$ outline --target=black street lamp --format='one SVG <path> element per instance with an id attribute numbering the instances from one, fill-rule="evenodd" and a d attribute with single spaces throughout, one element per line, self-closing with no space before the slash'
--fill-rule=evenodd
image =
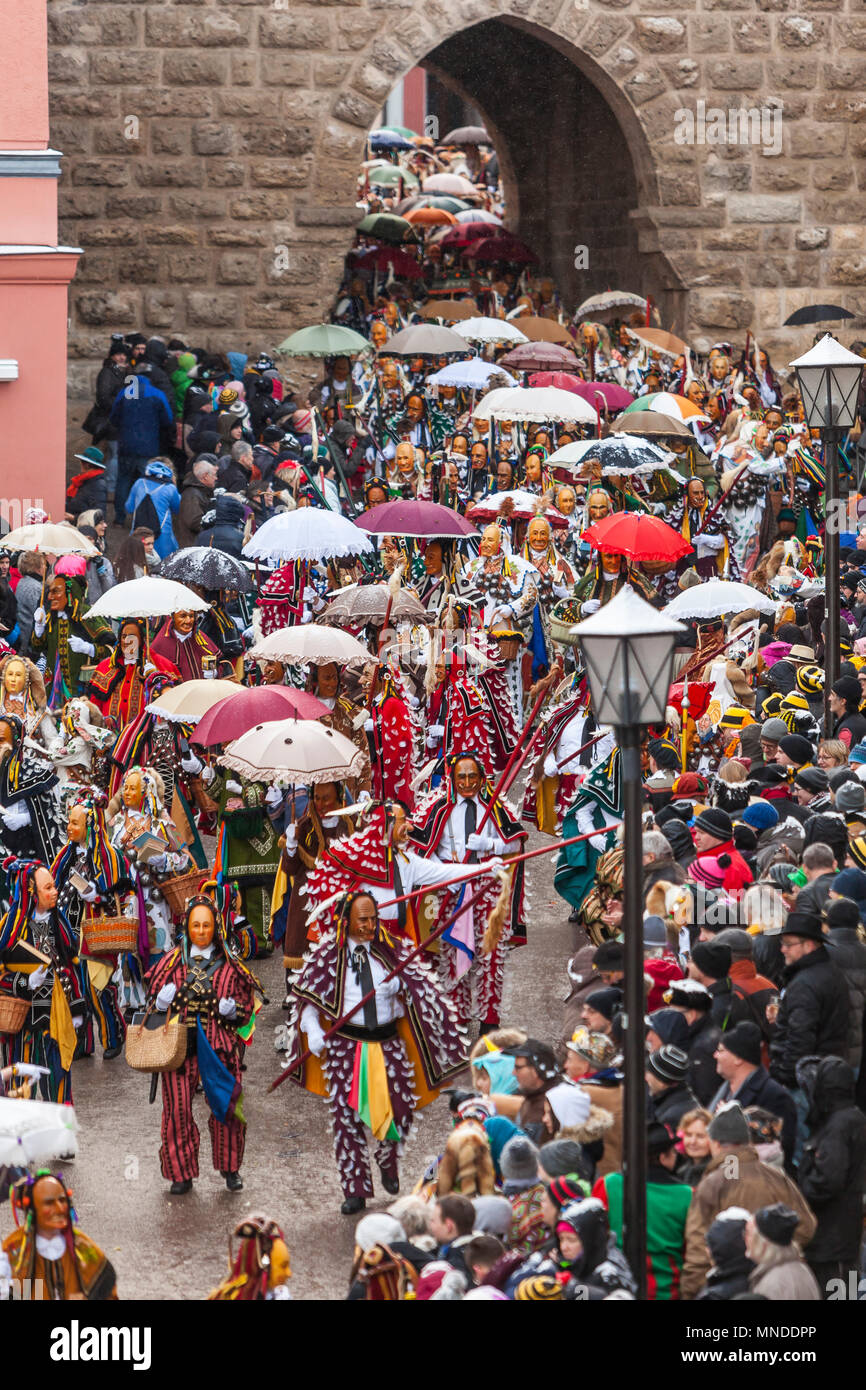
<path id="1" fill-rule="evenodd" d="M 827 623 L 825 651 L 824 737 L 832 736 L 833 720 L 829 699 L 833 683 L 839 678 L 840 658 L 840 556 L 839 537 L 842 519 L 839 496 L 838 446 L 842 438 L 854 426 L 864 360 L 846 349 L 831 334 L 826 334 L 812 348 L 789 365 L 796 370 L 799 388 L 808 427 L 822 431 L 825 474 L 825 515 L 824 558 L 825 600 Z"/>
<path id="2" fill-rule="evenodd" d="M 641 730 L 649 724 L 664 723 L 675 645 L 686 627 L 656 611 L 627 584 L 609 603 L 570 631 L 577 638 L 587 671 L 594 713 L 599 723 L 614 725 L 622 756 L 624 867 L 625 1013 L 624 1024 L 625 1115 L 623 1157 L 624 1190 L 623 1239 L 625 1253 L 638 1283 L 638 1298 L 646 1298 L 646 1165 L 645 1009 L 643 939 Z"/>

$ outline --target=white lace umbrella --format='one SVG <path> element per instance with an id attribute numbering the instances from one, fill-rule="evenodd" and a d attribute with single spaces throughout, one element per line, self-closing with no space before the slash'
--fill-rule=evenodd
<path id="1" fill-rule="evenodd" d="M 335 628 L 310 623 L 303 625 L 278 629 L 267 636 L 251 648 L 249 655 L 254 658 L 298 665 L 310 662 L 316 664 L 335 663 L 342 666 L 355 659 L 372 660 L 371 654 L 364 645 L 348 633 Z"/>
<path id="2" fill-rule="evenodd" d="M 115 585 L 101 596 L 85 616 L 109 619 L 138 618 L 165 616 L 184 611 L 204 612 L 209 610 L 210 605 L 185 584 L 158 576 L 144 576 Z"/>
<path id="3" fill-rule="evenodd" d="M 315 721 L 288 719 L 266 722 L 258 725 L 228 745 L 220 761 L 224 766 L 252 780 L 283 785 L 304 785 L 339 780 L 360 775 L 363 769 L 363 755 L 357 746 L 342 734 Z"/>
<path id="4" fill-rule="evenodd" d="M 64 522 L 58 523 L 44 522 L 17 527 L 0 540 L 0 548 L 13 551 L 30 550 L 44 552 L 51 555 L 78 554 L 95 559 L 100 553 L 95 545 L 71 524 Z"/>
<path id="5" fill-rule="evenodd" d="M 516 421 L 537 422 L 560 421 L 596 423 L 596 412 L 590 404 L 574 393 L 553 387 L 519 388 L 504 388 L 502 396 L 489 406 L 483 418 L 503 419 Z M 482 401 L 476 411 L 477 416 L 486 402 Z"/>
<path id="6" fill-rule="evenodd" d="M 430 385 L 452 386 L 474 390 L 486 390 L 490 379 L 497 377 L 505 378 L 510 386 L 518 386 L 518 380 L 496 363 L 484 361 L 480 358 L 471 358 L 450 364 L 429 376 L 426 381 Z"/>
<path id="7" fill-rule="evenodd" d="M 517 345 L 530 341 L 513 323 L 493 317 L 477 317 L 456 323 L 454 331 L 469 341 L 475 343 L 505 343 Z"/>
<path id="8" fill-rule="evenodd" d="M 30 1164 L 60 1161 L 76 1154 L 78 1125 L 74 1109 L 70 1106 L 48 1102 L 0 1097 L 0 1165 L 26 1167 Z"/>
<path id="9" fill-rule="evenodd" d="M 195 724 L 215 704 L 222 699 L 237 693 L 240 687 L 236 682 L 220 679 L 199 679 L 186 681 L 162 691 L 156 700 L 146 706 L 147 712 L 163 718 L 170 722 Z"/>
<path id="10" fill-rule="evenodd" d="M 281 513 L 271 518 L 262 525 L 243 549 L 244 556 L 250 559 L 269 559 L 310 561 L 329 560 L 373 552 L 373 547 L 368 537 L 349 520 L 332 511 L 311 507 L 302 507 L 292 512 Z"/>
<path id="11" fill-rule="evenodd" d="M 680 593 L 661 610 L 666 616 L 677 619 L 711 620 L 726 615 L 735 616 L 750 609 L 769 614 L 776 614 L 776 602 L 748 584 L 718 579 L 711 579 L 699 585 L 695 585 Z"/>

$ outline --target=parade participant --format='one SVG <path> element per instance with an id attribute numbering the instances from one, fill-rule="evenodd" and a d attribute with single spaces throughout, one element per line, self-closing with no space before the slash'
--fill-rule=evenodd
<path id="1" fill-rule="evenodd" d="M 448 758 L 448 780 L 441 790 L 421 808 L 411 841 L 443 864 L 479 864 L 520 850 L 526 834 L 505 801 L 495 797 L 479 754 L 467 749 Z M 526 930 L 523 921 L 523 864 L 518 864 L 506 887 L 502 932 L 492 949 L 482 954 L 488 922 L 501 890 L 497 881 L 491 882 L 472 907 L 460 914 L 442 937 L 440 949 L 440 972 L 443 985 L 453 999 L 462 1024 L 476 1018 L 485 1032 L 499 1025 L 506 947 L 526 942 Z M 456 887 L 443 892 L 438 921 L 445 921 L 470 894 L 466 888 Z"/>
<path id="2" fill-rule="evenodd" d="M 579 618 L 588 617 L 609 602 L 627 583 L 644 599 L 658 607 L 659 599 L 649 580 L 635 566 L 629 566 L 622 555 L 598 551 L 597 557 L 574 588 L 574 607 Z"/>
<path id="3" fill-rule="evenodd" d="M 244 1156 L 246 1123 L 242 1112 L 241 1067 L 243 1046 L 238 1031 L 247 1025 L 253 1013 L 253 989 L 249 975 L 236 960 L 227 943 L 222 915 L 211 897 L 199 896 L 188 899 L 180 944 L 154 964 L 147 978 L 148 1008 L 176 1013 L 181 1023 L 187 1025 L 187 1055 L 179 1070 L 162 1072 L 162 1115 L 160 1161 L 163 1177 L 170 1180 L 172 1196 L 188 1193 L 199 1174 L 199 1131 L 193 1116 L 193 1099 L 200 1081 L 209 1110 L 213 1168 L 221 1174 L 229 1191 L 238 1191 L 244 1186 L 239 1172 Z"/>
<path id="4" fill-rule="evenodd" d="M 280 862 L 279 837 L 269 814 L 270 804 L 283 800 L 281 796 L 274 798 L 266 784 L 207 767 L 203 771 L 208 794 L 217 804 L 218 832 L 214 871 L 220 881 L 234 882 L 240 891 L 243 914 L 255 936 L 256 955 L 270 955 L 275 948 L 271 933 L 272 893 Z"/>
<path id="5" fill-rule="evenodd" d="M 80 577 L 55 575 L 48 581 L 45 592 L 48 609 L 41 605 L 34 614 L 31 650 L 38 657 L 44 657 L 46 685 L 49 707 L 55 709 L 72 696 L 83 693 L 82 670 L 99 654 L 108 655 L 114 644 L 114 634 L 107 621 L 82 616 L 86 603 L 86 586 Z"/>
<path id="6" fill-rule="evenodd" d="M 412 781 L 415 772 L 412 722 L 408 704 L 398 685 L 398 679 L 389 665 L 371 662 L 363 670 L 361 682 L 367 705 L 367 718 L 363 726 L 367 735 L 371 769 L 373 799 L 379 801 L 396 799 L 405 802 L 411 809 L 414 804 Z"/>
<path id="7" fill-rule="evenodd" d="M 3 1039 L 3 1064 L 28 1062 L 48 1069 L 38 1080 L 43 1099 L 59 1102 L 72 1102 L 70 1069 L 77 1042 L 76 1031 L 84 1023 L 86 1007 L 76 966 L 78 957 L 77 943 L 67 918 L 57 909 L 58 892 L 51 871 L 35 861 L 13 860 L 4 864 L 8 872 L 15 874 L 10 907 L 0 925 L 0 991 L 31 1001 L 30 1017 L 19 1032 Z M 30 946 L 49 961 L 27 970 L 20 968 Z"/>
<path id="8" fill-rule="evenodd" d="M 307 899 L 309 877 L 319 864 L 325 852 L 334 842 L 351 833 L 353 826 L 352 818 L 341 814 L 343 799 L 340 783 L 330 782 L 315 783 L 305 813 L 297 823 L 292 821 L 286 828 L 281 845 L 282 852 L 272 901 L 272 932 L 274 939 L 283 941 L 283 964 L 287 971 L 300 970 L 308 945 L 307 917 L 311 904 Z"/>
<path id="9" fill-rule="evenodd" d="M 550 523 L 542 514 L 532 519 L 527 529 L 526 540 L 522 557 L 533 565 L 541 577 L 537 585 L 540 611 L 544 614 L 554 598 L 561 598 L 571 593 L 575 580 L 575 575 L 570 565 L 559 553 L 553 541 L 553 535 Z"/>
<path id="10" fill-rule="evenodd" d="M 311 664 L 306 688 L 328 707 L 329 713 L 321 718 L 321 723 L 338 731 L 356 745 L 363 757 L 363 769 L 359 775 L 349 780 L 349 789 L 352 799 L 356 801 L 361 791 L 370 791 L 371 777 L 368 739 L 363 727 L 355 728 L 355 721 L 360 712 L 359 707 L 342 692 L 342 673 L 338 664 L 334 662 Z"/>
<path id="11" fill-rule="evenodd" d="M 159 657 L 179 672 L 182 681 L 216 677 L 221 658 L 219 650 L 211 640 L 197 629 L 198 614 L 190 610 L 181 610 L 168 617 L 150 644 L 151 659 Z"/>
<path id="12" fill-rule="evenodd" d="M 530 562 L 506 552 L 506 546 L 510 551 L 510 541 L 499 523 L 494 522 L 484 528 L 477 557 L 466 566 L 466 581 L 477 591 L 481 601 L 480 624 L 491 630 L 497 622 L 512 619 L 523 631 L 531 622 L 538 596 L 538 573 Z"/>
<path id="13" fill-rule="evenodd" d="M 531 772 L 526 786 L 522 815 L 523 823 L 534 824 L 544 833 L 553 834 L 557 832 L 577 790 L 578 784 L 587 771 L 608 760 L 614 748 L 614 735 L 610 729 L 598 726 L 590 707 L 588 694 L 578 687 L 572 695 L 546 712 L 541 726 L 534 735 L 528 762 Z M 601 735 L 598 742 L 586 747 L 597 735 Z"/>
<path id="14" fill-rule="evenodd" d="M 59 843 L 60 833 L 53 790 L 59 782 L 50 758 L 31 751 L 25 744 L 22 720 L 15 715 L 9 714 L 0 720 L 0 839 L 7 852 L 21 858 L 34 858 L 48 863 L 53 858 Z"/>
<path id="15" fill-rule="evenodd" d="M 487 777 L 493 772 L 493 760 L 488 733 L 489 707 L 480 689 L 469 678 L 457 652 L 453 648 L 444 651 L 434 642 L 429 652 L 425 685 L 427 694 L 426 717 L 427 722 L 426 741 L 427 756 L 442 757 L 462 748 L 476 748 L 481 756 Z"/>
<path id="16" fill-rule="evenodd" d="M 48 712 L 44 681 L 38 667 L 27 658 L 12 653 L 0 663 L 0 719 L 8 714 L 15 715 L 21 720 L 24 735 L 39 741 L 48 749 L 57 735 L 56 724 Z"/>
<path id="17" fill-rule="evenodd" d="M 182 679 L 178 668 L 159 654 L 148 650 L 147 623 L 145 619 L 127 618 L 121 623 L 117 643 L 111 655 L 98 664 L 89 684 L 88 694 L 102 714 L 110 720 L 113 727 L 119 732 L 141 717 L 153 696 L 151 677 L 157 673 L 164 678 L 160 683 L 161 689 L 177 683 Z"/>
<path id="18" fill-rule="evenodd" d="M 284 1233 L 277 1222 L 262 1214 L 253 1213 L 242 1221 L 233 1233 L 238 1242 L 237 1250 L 234 1254 L 229 1241 L 228 1275 L 209 1296 L 209 1301 L 284 1301 L 290 1299 L 287 1282 L 291 1275 L 289 1252 Z"/>
<path id="19" fill-rule="evenodd" d="M 736 559 L 731 551 L 725 519 L 721 510 L 708 519 L 711 507 L 702 478 L 694 477 L 686 483 L 683 498 L 673 509 L 667 519 L 668 524 L 693 546 L 693 550 L 676 564 L 677 571 L 681 573 L 692 566 L 702 578 L 729 578 L 737 582 L 740 577 Z"/>
<path id="20" fill-rule="evenodd" d="M 416 1108 L 434 1101 L 441 1087 L 465 1065 L 465 1044 L 450 999 L 438 988 L 432 970 L 418 958 L 408 963 L 406 948 L 392 941 L 379 922 L 375 901 L 368 893 L 349 894 L 339 905 L 332 924 L 314 947 L 293 990 L 301 1009 L 299 1028 L 294 1032 L 287 1067 L 292 1068 L 309 1048 L 311 1054 L 293 1080 L 311 1092 L 328 1098 L 333 1123 L 335 1155 L 344 1196 L 341 1212 L 347 1216 L 362 1210 L 373 1191 L 365 1124 L 378 1142 L 374 1154 L 386 1192 L 394 1196 L 399 1190 L 399 1154 L 411 1128 Z M 376 994 L 325 1041 L 324 1034 L 372 989 Z M 397 967 L 401 974 L 386 983 L 386 976 Z"/>
<path id="21" fill-rule="evenodd" d="M 62 1301 L 71 1300 L 108 1301 L 117 1299 L 115 1270 L 100 1247 L 76 1225 L 77 1215 L 72 1204 L 72 1193 L 62 1176 L 42 1168 L 18 1182 L 12 1192 L 13 1208 L 24 1216 L 22 1224 L 2 1242 L 5 1260 L 0 1260 L 0 1283 L 5 1275 L 14 1282 L 13 1299 Z"/>

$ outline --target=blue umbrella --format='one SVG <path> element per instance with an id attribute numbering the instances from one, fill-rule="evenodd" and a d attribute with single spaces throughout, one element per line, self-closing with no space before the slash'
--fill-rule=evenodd
<path id="1" fill-rule="evenodd" d="M 388 128 L 380 128 L 369 133 L 368 138 L 368 143 L 371 149 L 415 150 L 413 143 L 397 132 Z"/>

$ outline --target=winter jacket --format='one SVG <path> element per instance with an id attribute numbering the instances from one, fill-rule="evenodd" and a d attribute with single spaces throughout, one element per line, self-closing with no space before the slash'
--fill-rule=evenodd
<path id="1" fill-rule="evenodd" d="M 813 1273 L 801 1257 L 797 1248 L 793 1244 L 783 1247 L 774 1247 L 771 1255 L 754 1269 L 749 1278 L 749 1287 L 751 1292 L 771 1301 L 821 1301 L 821 1293 Z"/>
<path id="2" fill-rule="evenodd" d="M 116 582 L 112 565 L 107 556 L 101 554 L 98 559 L 89 560 L 86 569 L 87 599 L 88 606 L 93 606 Z"/>
<path id="3" fill-rule="evenodd" d="M 676 1133 L 682 1115 L 692 1109 L 698 1108 L 698 1099 L 685 1081 L 668 1087 L 652 1095 L 652 1107 L 655 1118 L 658 1122 L 667 1126 L 672 1133 Z"/>
<path id="4" fill-rule="evenodd" d="M 212 546 L 240 559 L 242 551 L 245 514 L 245 504 L 230 493 L 216 497 L 213 524 L 200 530 L 198 544 L 202 546 Z"/>
<path id="5" fill-rule="evenodd" d="M 753 960 L 756 970 L 775 984 L 777 991 L 781 988 L 784 976 L 785 961 L 781 951 L 781 931 L 766 931 L 753 935 Z"/>
<path id="6" fill-rule="evenodd" d="M 18 649 L 25 656 L 28 652 L 33 626 L 33 616 L 42 599 L 43 585 L 42 577 L 25 553 L 20 559 L 21 578 L 15 591 L 19 637 Z"/>
<path id="7" fill-rule="evenodd" d="M 661 1166 L 650 1164 L 647 1171 L 646 1192 L 647 1211 L 646 1226 L 647 1248 L 647 1297 L 652 1300 L 667 1301 L 678 1299 L 684 1249 L 685 1227 L 691 1200 L 691 1188 Z M 611 1173 L 597 1180 L 591 1195 L 602 1201 L 608 1213 L 611 1228 L 621 1249 L 623 1236 L 623 1177 L 621 1173 Z"/>
<path id="8" fill-rule="evenodd" d="M 91 510 L 105 511 L 107 504 L 107 477 L 104 468 L 85 470 L 70 481 L 74 484 L 78 478 L 82 479 L 77 485 L 73 495 L 67 490 L 66 503 L 66 511 L 77 519 L 84 513 Z"/>
<path id="9" fill-rule="evenodd" d="M 795 900 L 795 910 L 813 913 L 820 916 L 823 910 L 836 877 L 836 871 L 832 870 L 816 878 L 799 892 Z"/>
<path id="10" fill-rule="evenodd" d="M 732 962 L 729 977 L 735 994 L 746 997 L 740 1001 L 749 1011 L 747 1017 L 758 1025 L 765 1040 L 769 1038 L 771 1025 L 767 1022 L 766 1007 L 775 997 L 778 991 L 772 980 L 758 973 L 752 960 L 744 959 Z"/>
<path id="11" fill-rule="evenodd" d="M 168 356 L 167 346 L 159 338 L 151 338 L 147 343 L 143 357 L 143 361 L 150 364 L 149 378 L 155 388 L 163 393 L 173 414 L 175 406 L 175 396 L 171 379 L 165 367 Z"/>
<path id="12" fill-rule="evenodd" d="M 830 928 L 826 940 L 826 944 L 831 961 L 840 969 L 847 983 L 849 1002 L 848 1027 L 846 1059 L 855 1071 L 860 1067 L 862 1058 L 864 1010 L 866 1006 L 866 945 L 858 936 L 856 928 Z"/>
<path id="13" fill-rule="evenodd" d="M 604 1131 L 602 1156 L 596 1160 L 596 1177 L 620 1170 L 622 1163 L 624 1089 L 622 1083 L 622 1075 L 613 1068 L 608 1068 L 582 1079 L 581 1084 L 590 1096 L 591 1104 L 604 1110 L 611 1117 L 612 1125 Z"/>
<path id="14" fill-rule="evenodd" d="M 156 511 L 160 526 L 154 547 L 162 560 L 174 552 L 178 547 L 172 523 L 173 516 L 178 512 L 181 501 L 180 494 L 174 484 L 172 471 L 165 465 L 156 460 L 147 465 L 144 478 L 137 479 L 128 496 L 125 506 L 126 513 L 134 521 L 136 511 L 140 506 L 145 496 L 149 497 Z"/>
<path id="15" fill-rule="evenodd" d="M 763 1066 L 758 1066 L 744 1081 L 737 1092 L 733 1093 L 728 1082 L 723 1083 L 711 1100 L 708 1108 L 714 1113 L 722 1105 L 734 1100 L 744 1109 L 751 1107 L 759 1107 L 766 1110 L 782 1119 L 782 1147 L 787 1165 L 791 1163 L 796 1138 L 797 1116 L 796 1107 L 790 1092 L 772 1078 Z"/>
<path id="16" fill-rule="evenodd" d="M 198 545 L 203 515 L 214 506 L 214 497 L 213 490 L 202 485 L 191 471 L 183 480 L 181 486 L 181 498 L 174 526 L 174 530 L 179 548 Z"/>
<path id="17" fill-rule="evenodd" d="M 258 444 L 253 448 L 253 460 L 254 466 L 259 472 L 262 479 L 269 480 L 273 475 L 277 459 L 277 453 L 266 445 Z"/>
<path id="18" fill-rule="evenodd" d="M 719 1029 L 723 1032 L 733 1028 L 741 1021 L 755 1021 L 755 1015 L 747 1000 L 734 988 L 730 977 L 725 977 L 707 986 L 712 999 L 711 1017 Z"/>
<path id="19" fill-rule="evenodd" d="M 789 1087 L 796 1086 L 796 1062 L 807 1055 L 846 1057 L 848 1033 L 849 995 L 845 978 L 833 963 L 826 947 L 821 944 L 816 950 L 787 966 L 776 1028 L 770 1044 L 770 1073 L 774 1079 Z"/>
<path id="20" fill-rule="evenodd" d="M 752 1145 L 729 1146 L 711 1160 L 705 1175 L 694 1192 L 686 1226 L 686 1252 L 681 1287 L 681 1298 L 693 1299 L 706 1280 L 711 1263 L 705 1244 L 708 1228 L 721 1211 L 732 1206 L 743 1207 L 752 1214 L 764 1206 L 782 1202 L 797 1212 L 800 1218 L 795 1237 L 801 1249 L 811 1240 L 817 1227 L 816 1218 L 797 1187 L 781 1170 L 761 1163 Z"/>
<path id="21" fill-rule="evenodd" d="M 711 1012 L 700 1016 L 693 1024 L 689 1025 L 689 1036 L 683 1046 L 689 1058 L 688 1083 L 702 1106 L 708 1105 L 719 1086 L 719 1077 L 717 1072 L 714 1054 L 721 1037 L 721 1031 L 714 1021 Z"/>
<path id="22" fill-rule="evenodd" d="M 148 376 L 136 376 L 134 381 L 118 395 L 112 408 L 110 417 L 111 423 L 117 427 L 119 449 L 121 453 L 149 458 L 160 453 L 163 433 L 173 432 L 173 418 L 167 397 L 154 387 Z"/>
<path id="23" fill-rule="evenodd" d="M 253 477 L 252 473 L 244 468 L 229 455 L 220 456 L 219 467 L 218 487 L 230 492 L 244 493 Z"/>
<path id="24" fill-rule="evenodd" d="M 117 437 L 117 431 L 109 422 L 112 409 L 118 394 L 123 386 L 126 378 L 130 373 L 129 367 L 114 363 L 110 358 L 106 358 L 98 374 L 95 392 L 95 403 L 83 427 L 92 435 L 95 445 L 105 440 L 114 441 Z"/>
<path id="25" fill-rule="evenodd" d="M 856 1268 L 862 1235 L 862 1201 L 866 1185 L 866 1118 L 854 1102 L 855 1077 L 851 1066 L 836 1057 L 824 1057 L 809 1081 L 802 1077 L 810 1105 L 807 1121 L 810 1133 L 802 1154 L 798 1172 L 799 1187 L 817 1215 L 818 1228 L 805 1253 L 811 1264 L 841 1262 Z"/>

